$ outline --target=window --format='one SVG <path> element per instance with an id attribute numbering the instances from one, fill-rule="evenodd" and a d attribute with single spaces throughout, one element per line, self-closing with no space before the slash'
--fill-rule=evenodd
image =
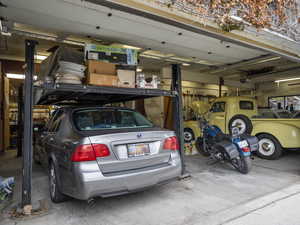
<path id="1" fill-rule="evenodd" d="M 278 110 L 289 110 L 290 112 L 299 111 L 300 109 L 300 95 L 294 95 L 292 96 L 285 96 L 269 97 L 269 106 L 271 109 Z"/>
<path id="2" fill-rule="evenodd" d="M 212 106 L 210 111 L 213 112 L 225 112 L 225 102 L 215 102 Z"/>
<path id="3" fill-rule="evenodd" d="M 253 110 L 254 109 L 254 105 L 252 101 L 240 101 L 239 104 L 241 110 Z"/>
<path id="4" fill-rule="evenodd" d="M 140 128 L 153 127 L 153 124 L 140 114 L 134 111 L 129 110 L 115 109 L 105 109 L 97 108 L 99 109 L 94 109 L 78 110 L 73 113 L 73 120 L 77 129 L 83 131 L 92 130 L 115 129 L 136 128 Z"/>

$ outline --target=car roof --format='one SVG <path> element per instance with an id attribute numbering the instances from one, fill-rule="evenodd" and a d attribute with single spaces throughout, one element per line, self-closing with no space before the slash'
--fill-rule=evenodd
<path id="1" fill-rule="evenodd" d="M 64 106 L 59 109 L 63 109 L 69 110 L 86 109 L 103 109 L 120 110 L 125 110 L 136 111 L 134 110 L 126 107 L 122 107 L 108 106 L 96 106 L 98 105 L 92 106 L 90 105 L 86 106 L 78 105 L 76 106 Z"/>

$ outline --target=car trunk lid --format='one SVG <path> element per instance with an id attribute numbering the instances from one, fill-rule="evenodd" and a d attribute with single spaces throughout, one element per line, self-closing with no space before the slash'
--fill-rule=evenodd
<path id="1" fill-rule="evenodd" d="M 98 135 L 94 135 L 89 137 L 92 144 L 104 144 L 108 146 L 111 154 L 107 157 L 98 157 L 97 160 L 100 169 L 104 175 L 109 176 L 135 172 L 140 169 L 140 171 L 163 166 L 167 166 L 171 155 L 171 151 L 161 149 L 163 148 L 164 140 L 169 137 L 174 135 L 174 133 L 170 131 L 164 131 L 160 130 L 155 132 L 151 131 L 115 133 L 106 134 Z M 129 154 L 135 152 L 135 147 L 140 154 Z"/>

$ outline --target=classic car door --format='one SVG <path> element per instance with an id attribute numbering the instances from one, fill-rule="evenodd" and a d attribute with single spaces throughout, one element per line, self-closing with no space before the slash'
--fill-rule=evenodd
<path id="1" fill-rule="evenodd" d="M 210 110 L 209 117 L 209 123 L 212 125 L 218 126 L 225 134 L 226 132 L 226 103 L 224 102 L 214 102 Z"/>

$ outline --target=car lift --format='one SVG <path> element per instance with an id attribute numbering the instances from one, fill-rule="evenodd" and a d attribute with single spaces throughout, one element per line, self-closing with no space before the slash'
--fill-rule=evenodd
<path id="1" fill-rule="evenodd" d="M 180 153 L 182 161 L 182 174 L 181 178 L 185 178 L 189 176 L 185 170 L 184 152 L 182 101 L 181 72 L 180 65 L 176 64 L 172 64 L 172 76 L 171 91 L 153 89 L 149 89 L 109 87 L 105 87 L 85 85 L 71 85 L 67 84 L 53 85 L 46 85 L 39 87 L 33 87 L 34 59 L 35 48 L 38 43 L 33 40 L 25 40 L 25 64 L 26 68 L 25 77 L 24 94 L 23 98 L 19 98 L 19 105 L 22 106 L 24 101 L 23 117 L 18 117 L 24 119 L 18 121 L 18 126 L 23 128 L 23 140 L 22 145 L 23 167 L 22 200 L 22 206 L 31 205 L 31 193 L 32 171 L 32 162 L 33 148 L 32 144 L 33 136 L 33 122 L 32 117 L 33 97 L 37 97 L 35 103 L 44 105 L 55 104 L 68 100 L 72 100 L 78 103 L 90 103 L 86 100 L 94 99 L 93 103 L 104 104 L 115 102 L 121 102 L 152 97 L 167 96 L 172 97 L 173 107 L 173 118 L 175 131 L 179 141 Z"/>

